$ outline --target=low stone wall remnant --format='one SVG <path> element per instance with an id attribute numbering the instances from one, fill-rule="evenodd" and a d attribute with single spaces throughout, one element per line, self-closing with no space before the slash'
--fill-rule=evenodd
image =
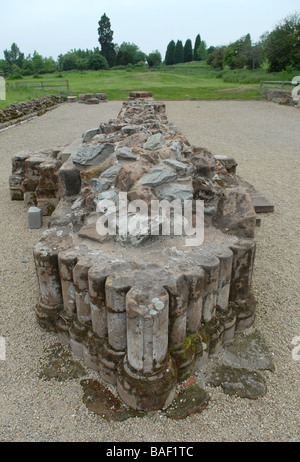
<path id="1" fill-rule="evenodd" d="M 293 107 L 298 107 L 298 100 L 293 99 L 292 92 L 291 90 L 270 89 L 264 88 L 263 87 L 262 94 L 262 98 L 266 99 L 267 100 L 281 105 L 285 105 Z"/>
<path id="2" fill-rule="evenodd" d="M 0 109 L 0 125 L 10 121 L 17 120 L 32 114 L 37 113 L 37 115 L 41 115 L 43 112 L 52 107 L 65 102 L 66 98 L 52 95 L 38 98 L 33 98 L 27 102 L 22 102 L 7 106 L 7 108 L 3 110 Z"/>

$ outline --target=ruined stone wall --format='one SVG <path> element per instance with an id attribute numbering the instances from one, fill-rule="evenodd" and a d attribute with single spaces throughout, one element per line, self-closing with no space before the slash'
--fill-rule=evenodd
<path id="1" fill-rule="evenodd" d="M 62 161 L 59 158 L 62 149 L 58 148 L 56 149 L 42 150 L 34 153 L 25 151 L 17 153 L 12 159 L 12 173 L 9 178 L 9 187 L 12 200 L 24 200 L 25 207 L 37 206 L 41 209 L 44 216 L 50 216 L 58 205 L 60 198 L 58 172 L 62 165 Z"/>
<path id="2" fill-rule="evenodd" d="M 2 110 L 0 108 L 0 124 L 3 124 L 3 126 L 9 125 L 11 120 L 12 121 L 23 119 L 29 116 L 34 114 L 39 115 L 43 114 L 46 110 L 66 101 L 64 97 L 57 96 L 51 95 L 53 96 L 46 96 L 38 98 L 33 98 L 27 102 L 21 102 L 7 106 L 7 108 Z"/>
<path id="3" fill-rule="evenodd" d="M 241 332 L 253 325 L 255 317 L 255 302 L 251 295 L 251 284 L 255 254 L 254 234 L 256 214 L 247 191 L 242 188 L 234 174 L 235 164 L 223 158 L 216 158 L 206 149 L 192 146 L 167 119 L 164 105 L 151 99 L 126 101 L 118 117 L 84 133 L 80 144 L 72 155 L 57 169 L 51 170 L 59 202 L 51 218 L 48 229 L 37 244 L 34 253 L 39 289 L 39 298 L 36 308 L 37 320 L 42 327 L 57 333 L 61 342 L 67 345 L 106 381 L 115 386 L 122 400 L 132 408 L 142 410 L 160 409 L 170 404 L 174 397 L 177 384 L 186 379 L 210 357 L 232 340 L 236 332 Z M 205 215 L 205 238 L 202 245 L 191 247 L 185 245 L 185 236 L 123 236 L 99 235 L 96 225 L 99 214 L 97 203 L 105 197 L 117 202 L 119 192 L 127 192 L 128 204 L 137 199 L 147 201 L 178 198 L 183 202 L 187 199 L 203 200 Z M 49 191 L 48 175 L 49 169 L 40 164 L 39 173 L 45 171 L 42 184 Z"/>

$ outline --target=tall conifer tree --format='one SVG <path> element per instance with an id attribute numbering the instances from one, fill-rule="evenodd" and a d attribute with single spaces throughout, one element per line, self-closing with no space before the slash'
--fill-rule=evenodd
<path id="1" fill-rule="evenodd" d="M 179 63 L 183 63 L 184 59 L 184 50 L 183 45 L 181 40 L 178 40 L 175 47 L 175 64 Z"/>
<path id="2" fill-rule="evenodd" d="M 110 19 L 109 19 L 104 12 L 98 24 L 99 25 L 98 32 L 98 40 L 101 46 L 101 53 L 106 59 L 110 67 L 114 66 L 116 59 L 116 55 L 113 42 L 113 32 L 111 29 Z"/>
<path id="3" fill-rule="evenodd" d="M 172 39 L 172 41 L 170 41 L 167 47 L 165 58 L 165 64 L 167 65 L 171 65 L 175 63 L 175 43 Z"/>
<path id="4" fill-rule="evenodd" d="M 193 54 L 192 43 L 190 39 L 187 39 L 184 46 L 184 62 L 189 62 L 193 61 Z"/>
<path id="5" fill-rule="evenodd" d="M 201 43 L 201 39 L 200 34 L 198 34 L 195 40 L 194 51 L 194 61 L 198 61 L 199 59 L 199 57 L 197 51 Z"/>

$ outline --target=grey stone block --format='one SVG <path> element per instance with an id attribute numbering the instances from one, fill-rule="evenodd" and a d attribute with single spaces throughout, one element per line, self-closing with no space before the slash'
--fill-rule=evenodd
<path id="1" fill-rule="evenodd" d="M 147 142 L 145 143 L 144 148 L 148 150 L 156 150 L 161 148 L 164 146 L 165 142 L 163 135 L 161 133 L 157 133 L 149 138 Z"/>
<path id="2" fill-rule="evenodd" d="M 107 190 L 111 187 L 112 183 L 109 181 L 98 178 L 92 178 L 90 181 L 90 185 L 92 189 L 95 193 L 100 193 Z"/>
<path id="3" fill-rule="evenodd" d="M 168 182 L 175 181 L 177 178 L 177 174 L 171 169 L 167 167 L 163 166 L 159 166 L 154 168 L 141 180 L 141 185 L 146 185 L 152 187 L 158 186 Z"/>
<path id="4" fill-rule="evenodd" d="M 116 152 L 116 156 L 118 160 L 123 160 L 136 161 L 137 159 L 137 158 L 132 152 L 131 148 L 125 146 L 121 148 L 119 148 Z"/>
<path id="5" fill-rule="evenodd" d="M 98 134 L 99 134 L 99 128 L 93 128 L 95 129 L 90 129 L 85 131 L 83 134 L 83 142 L 87 142 L 91 141 L 94 136 Z"/>
<path id="6" fill-rule="evenodd" d="M 30 207 L 28 211 L 28 225 L 30 229 L 38 229 L 42 227 L 42 210 L 36 207 Z"/>
<path id="7" fill-rule="evenodd" d="M 103 93 L 96 93 L 96 98 L 102 101 L 107 100 L 108 97 L 107 94 Z"/>
<path id="8" fill-rule="evenodd" d="M 115 164 L 111 167 L 106 170 L 102 173 L 101 177 L 106 178 L 112 179 L 116 177 L 120 170 L 124 165 L 123 163 L 116 162 L 118 163 Z"/>
<path id="9" fill-rule="evenodd" d="M 80 172 L 73 163 L 70 157 L 68 161 L 63 164 L 58 173 L 59 177 L 59 185 L 60 195 L 70 197 L 68 196 L 73 196 L 79 193 L 81 188 L 81 183 Z"/>
<path id="10" fill-rule="evenodd" d="M 193 192 L 192 188 L 187 185 L 183 185 L 175 183 L 169 183 L 165 185 L 160 186 L 162 187 L 157 188 L 156 193 L 157 197 L 161 200 L 169 200 L 167 201 L 180 200 L 182 203 L 186 200 L 192 200 L 193 198 Z"/>
<path id="11" fill-rule="evenodd" d="M 173 169 L 178 173 L 183 175 L 188 173 L 188 172 L 192 170 L 191 166 L 189 165 L 172 158 L 167 159 L 163 160 L 163 162 Z"/>
<path id="12" fill-rule="evenodd" d="M 84 146 L 75 154 L 73 158 L 73 163 L 81 165 L 92 166 L 100 164 L 106 160 L 114 151 L 114 144 L 108 143 L 104 143 L 96 146 L 88 145 Z"/>

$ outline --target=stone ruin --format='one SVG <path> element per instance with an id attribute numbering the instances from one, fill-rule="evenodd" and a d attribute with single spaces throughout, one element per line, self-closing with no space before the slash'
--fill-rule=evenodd
<path id="1" fill-rule="evenodd" d="M 268 101 L 276 103 L 281 105 L 285 105 L 293 107 L 300 107 L 299 100 L 293 98 L 292 91 L 290 90 L 281 89 L 267 88 L 263 88 L 261 92 L 261 94 L 262 98 Z"/>
<path id="2" fill-rule="evenodd" d="M 48 110 L 55 107 L 59 104 L 62 104 L 66 99 L 62 96 L 58 96 L 52 95 L 50 96 L 45 96 L 37 98 L 33 98 L 29 101 L 25 102 L 21 102 L 14 104 L 8 105 L 6 109 L 0 110 L 0 128 L 4 128 L 11 125 L 15 122 L 25 120 L 31 117 L 44 114 Z"/>
<path id="3" fill-rule="evenodd" d="M 103 93 L 96 93 L 95 95 L 93 94 L 79 94 L 77 99 L 77 96 L 68 96 L 67 101 L 67 102 L 72 103 L 74 103 L 79 102 L 77 103 L 92 105 L 107 102 L 108 98 L 107 94 Z"/>
<path id="4" fill-rule="evenodd" d="M 103 379 L 114 387 L 125 404 L 137 410 L 161 410 L 173 402 L 177 385 L 190 377 L 224 346 L 232 341 L 236 333 L 243 332 L 253 325 L 255 317 L 255 301 L 251 294 L 251 283 L 255 254 L 254 232 L 256 224 L 256 213 L 249 193 L 240 183 L 235 173 L 236 162 L 224 156 L 214 156 L 206 149 L 192 145 L 167 118 L 164 104 L 139 94 L 133 95 L 125 102 L 117 118 L 88 131 L 68 149 L 61 148 L 35 153 L 22 152 L 14 157 L 10 187 L 12 199 L 25 199 L 26 205 L 38 205 L 45 215 L 50 215 L 48 227 L 35 247 L 34 257 L 39 288 L 39 299 L 36 306 L 37 321 L 43 328 L 57 333 L 60 342 L 66 345 Z M 97 206 L 101 200 L 108 199 L 117 205 L 120 192 L 127 194 L 128 204 L 141 199 L 151 206 L 155 200 L 204 200 L 204 241 L 202 245 L 186 246 L 186 236 L 143 233 L 136 235 L 100 235 L 96 224 L 101 214 Z"/>

